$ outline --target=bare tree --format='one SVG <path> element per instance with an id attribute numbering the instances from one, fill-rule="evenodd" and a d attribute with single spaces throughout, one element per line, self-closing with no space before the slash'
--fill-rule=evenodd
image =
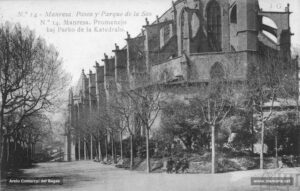
<path id="1" fill-rule="evenodd" d="M 119 129 L 118 125 L 120 125 L 117 120 L 119 119 L 114 110 L 113 111 L 111 106 L 110 105 L 110 110 L 106 109 L 106 108 L 100 111 L 95 111 L 87 113 L 78 121 L 77 129 L 78 135 L 92 135 L 96 141 L 97 139 L 98 141 L 98 158 L 102 160 L 101 151 L 100 139 L 103 138 L 105 139 L 105 158 L 108 159 L 108 138 L 109 136 L 112 146 L 111 150 L 112 158 L 113 162 L 115 162 L 115 150 L 114 135 L 118 130 Z M 87 142 L 85 138 L 84 143 L 84 154 L 86 157 L 87 153 L 86 144 Z M 91 146 L 92 148 L 92 143 Z"/>
<path id="2" fill-rule="evenodd" d="M 274 113 L 275 103 L 280 104 L 289 100 L 298 97 L 297 82 L 298 75 L 296 63 L 290 58 L 285 58 L 278 55 L 276 51 L 268 49 L 259 51 L 257 62 L 253 64 L 249 71 L 248 91 L 249 101 L 250 104 L 253 109 L 255 117 L 256 117 L 261 130 L 260 139 L 261 143 L 260 156 L 260 168 L 263 169 L 264 165 L 264 149 L 265 125 L 267 121 L 269 121 Z"/>
<path id="3" fill-rule="evenodd" d="M 210 80 L 207 85 L 205 91 L 207 92 L 192 100 L 191 99 L 191 104 L 194 105 L 195 113 L 197 113 L 201 120 L 200 123 L 201 123 L 200 127 L 204 125 L 209 125 L 211 132 L 211 173 L 215 173 L 217 171 L 216 166 L 217 159 L 216 158 L 216 128 L 220 126 L 224 120 L 225 120 L 238 104 L 237 92 L 235 92 L 235 88 L 241 87 L 243 85 L 236 82 L 231 81 L 228 74 L 220 63 L 216 63 L 211 69 Z"/>
<path id="4" fill-rule="evenodd" d="M 67 76 L 62 69 L 62 62 L 57 51 L 51 46 L 47 45 L 43 39 L 35 37 L 34 32 L 28 29 L 25 29 L 18 25 L 12 26 L 8 23 L 0 28 L 0 85 L 0 98 L 1 103 L 0 114 L 0 129 L 1 145 L 0 156 L 2 162 L 3 160 L 3 142 L 6 137 L 23 128 L 22 121 L 26 118 L 39 112 L 44 111 L 53 107 L 58 99 L 59 92 L 65 88 L 69 80 Z M 8 125 L 8 120 L 10 115 L 17 115 L 14 125 Z"/>
<path id="5" fill-rule="evenodd" d="M 128 93 L 130 97 L 135 110 L 135 113 L 140 120 L 142 125 L 142 128 L 144 128 L 146 132 L 146 155 L 147 167 L 147 171 L 149 174 L 151 170 L 150 161 L 150 154 L 149 141 L 150 131 L 152 126 L 157 118 L 158 115 L 161 108 L 160 104 L 162 101 L 162 86 L 156 85 L 150 85 L 132 90 Z"/>
<path id="6" fill-rule="evenodd" d="M 49 136 L 51 129 L 51 123 L 47 116 L 41 113 L 37 113 L 24 119 L 22 123 L 24 128 L 21 129 L 22 133 L 20 133 L 22 136 L 24 142 L 26 143 L 27 147 L 27 160 L 32 160 L 32 158 L 34 150 L 34 146 L 37 142 L 41 141 L 48 136 Z"/>
<path id="7" fill-rule="evenodd" d="M 279 133 L 281 129 L 285 129 L 285 132 L 287 128 L 293 126 L 297 124 L 297 114 L 296 112 L 291 110 L 287 110 L 286 108 L 283 108 L 283 110 L 275 113 L 266 123 L 266 128 L 267 134 L 274 136 L 274 144 L 275 152 L 276 164 L 277 168 L 279 167 L 278 152 L 278 140 L 280 135 Z"/>
<path id="8" fill-rule="evenodd" d="M 123 159 L 122 139 L 122 133 L 125 129 L 130 135 L 130 169 L 133 169 L 134 161 L 134 150 L 133 146 L 134 132 L 131 124 L 131 120 L 133 116 L 135 109 L 134 111 L 134 106 L 131 101 L 128 91 L 122 91 L 124 92 L 119 92 L 112 106 L 114 110 L 120 121 L 120 125 L 119 130 L 120 134 L 121 154 L 121 159 Z"/>

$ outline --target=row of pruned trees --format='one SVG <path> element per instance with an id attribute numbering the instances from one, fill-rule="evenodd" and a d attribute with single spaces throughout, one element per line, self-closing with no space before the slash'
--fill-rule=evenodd
<path id="1" fill-rule="evenodd" d="M 193 120 L 197 127 L 201 129 L 209 127 L 210 136 L 211 162 L 211 172 L 216 173 L 216 133 L 222 125 L 226 124 L 227 119 L 234 116 L 238 113 L 242 113 L 248 117 L 255 118 L 257 128 L 250 131 L 254 131 L 259 132 L 261 145 L 260 154 L 260 168 L 263 168 L 264 158 L 263 160 L 264 142 L 266 125 L 271 119 L 278 107 L 278 102 L 285 103 L 283 102 L 295 103 L 291 109 L 298 111 L 298 70 L 297 61 L 289 58 L 283 58 L 278 55 L 272 50 L 267 49 L 257 53 L 257 59 L 248 65 L 247 72 L 248 75 L 246 80 L 239 80 L 234 78 L 236 68 L 226 67 L 220 63 L 216 63 L 211 67 L 210 76 L 209 82 L 199 83 L 199 89 L 202 89 L 201 93 L 189 100 L 189 104 L 194 106 L 192 112 L 197 118 Z M 99 145 L 101 136 L 105 139 L 106 149 L 105 154 L 107 159 L 107 135 L 110 135 L 112 142 L 112 155 L 114 160 L 115 151 L 113 142 L 114 138 L 113 134 L 119 133 L 120 137 L 120 155 L 123 159 L 122 134 L 126 131 L 130 137 L 130 166 L 133 167 L 134 163 L 134 156 L 133 151 L 134 143 L 137 127 L 141 127 L 145 132 L 146 151 L 147 171 L 150 172 L 150 151 L 149 147 L 150 131 L 162 108 L 162 103 L 169 102 L 166 91 L 168 84 L 152 84 L 146 79 L 144 84 L 134 89 L 124 89 L 116 93 L 103 111 L 99 111 L 87 118 L 87 125 L 82 128 L 90 127 L 85 130 L 94 135 L 98 135 Z M 236 66 L 240 63 L 232 63 L 232 66 Z M 99 160 L 101 155 L 100 146 L 99 147 Z M 190 88 L 196 88 L 193 84 Z M 189 86 L 187 83 L 187 92 Z"/>
<path id="2" fill-rule="evenodd" d="M 15 145 L 15 148 L 20 147 L 21 150 L 27 149 L 28 157 L 30 154 L 30 148 L 45 135 L 49 125 L 49 121 L 44 112 L 54 108 L 58 103 L 58 95 L 67 85 L 69 79 L 62 69 L 62 61 L 54 47 L 46 44 L 45 40 L 40 37 L 36 37 L 35 32 L 27 28 L 23 28 L 18 24 L 6 23 L 0 26 L 0 141 L 0 157 L 2 172 L 4 171 L 11 154 L 12 154 L 10 146 Z M 20 155 L 20 162 L 24 155 Z M 15 150 L 14 156 L 19 152 Z"/>
<path id="3" fill-rule="evenodd" d="M 111 155 L 112 162 L 116 162 L 116 138 L 118 138 L 120 154 L 120 159 L 123 160 L 124 153 L 123 144 L 124 134 L 129 135 L 130 145 L 130 168 L 133 168 L 134 164 L 134 147 L 135 143 L 134 141 L 137 131 L 145 131 L 145 137 L 147 164 L 148 171 L 150 172 L 150 153 L 149 148 L 150 130 L 160 110 L 162 86 L 150 84 L 147 87 L 139 88 L 132 90 L 124 90 L 116 92 L 114 96 L 110 97 L 109 101 L 99 109 L 93 109 L 86 107 L 86 110 L 90 110 L 86 116 L 81 118 L 78 120 L 77 127 L 77 136 L 82 137 L 82 135 L 90 135 L 90 144 L 89 151 L 92 159 L 94 152 L 99 160 L 108 159 L 109 152 Z M 84 141 L 84 156 L 86 156 L 87 148 L 85 147 L 88 141 Z M 111 143 L 110 147 L 112 151 L 108 152 L 108 143 Z M 93 140 L 96 140 L 97 146 L 93 146 Z M 100 148 L 103 148 L 102 143 L 104 143 L 104 151 Z M 96 152 L 92 151 L 96 147 Z M 103 152 L 105 156 L 101 156 Z M 78 148 L 80 153 L 81 148 Z M 106 95 L 102 96 L 106 98 Z"/>

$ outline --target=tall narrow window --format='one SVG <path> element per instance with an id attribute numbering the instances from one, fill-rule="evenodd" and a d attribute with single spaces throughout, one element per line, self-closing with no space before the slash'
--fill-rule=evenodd
<path id="1" fill-rule="evenodd" d="M 184 46 L 185 32 L 185 27 L 188 27 L 184 25 L 186 25 L 185 20 L 185 12 L 182 12 L 181 19 L 181 53 L 183 53 L 185 49 Z"/>
<path id="2" fill-rule="evenodd" d="M 221 9 L 218 3 L 214 0 L 213 0 L 211 1 L 210 1 L 207 7 L 207 28 L 208 42 L 213 52 L 214 51 L 221 51 L 222 38 L 221 23 Z"/>
<path id="3" fill-rule="evenodd" d="M 165 43 L 169 40 L 170 36 L 170 25 L 166 25 L 165 27 L 164 25 L 164 41 Z"/>
<path id="4" fill-rule="evenodd" d="M 230 18 L 230 22 L 234 24 L 237 24 L 237 9 L 236 5 L 234 5 L 231 11 Z"/>

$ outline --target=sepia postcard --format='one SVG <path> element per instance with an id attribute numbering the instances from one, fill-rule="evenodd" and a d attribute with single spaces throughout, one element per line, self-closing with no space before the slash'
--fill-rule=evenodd
<path id="1" fill-rule="evenodd" d="M 103 0 L 0 0 L 0 190 L 11 191 L 63 190 L 93 191 L 280 191 L 300 191 L 300 78 L 299 74 L 300 34 L 300 1 L 295 0 Z"/>

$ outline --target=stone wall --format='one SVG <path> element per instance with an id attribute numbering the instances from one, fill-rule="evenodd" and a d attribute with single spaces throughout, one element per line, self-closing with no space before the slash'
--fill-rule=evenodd
<path id="1" fill-rule="evenodd" d="M 70 121 L 77 121 L 86 115 L 85 111 L 96 104 L 99 112 L 103 111 L 109 106 L 109 102 L 112 101 L 117 92 L 128 88 L 133 89 L 160 83 L 167 85 L 162 95 L 168 97 L 167 101 L 179 100 L 183 102 L 195 96 L 205 95 L 205 86 L 210 80 L 212 67 L 218 65 L 222 68 L 230 80 L 244 81 L 250 79 L 253 67 L 266 67 L 268 63 L 259 64 L 259 52 L 263 50 L 270 50 L 285 57 L 288 62 L 290 58 L 290 39 L 291 33 L 289 25 L 289 6 L 281 13 L 263 11 L 259 9 L 258 0 L 176 0 L 166 12 L 158 16 L 152 24 L 147 19 L 140 34 L 133 38 L 127 32 L 126 46 L 120 49 L 116 44 L 113 57 L 104 56 L 104 67 L 96 63 L 96 74 L 91 72 L 87 77 L 83 71 L 70 99 L 75 101 L 71 105 L 72 109 Z M 276 23 L 277 28 L 266 26 L 262 23 L 263 17 L 268 17 Z M 262 32 L 265 30 L 271 32 L 277 37 L 277 42 L 272 41 Z M 159 128 L 161 120 L 161 114 L 154 124 L 154 129 Z M 135 127 L 135 117 L 130 120 L 138 133 L 142 127 Z M 220 24 L 215 27 L 212 21 Z M 207 10 L 216 10 L 213 13 Z M 210 9 L 213 5 L 215 9 Z"/>

